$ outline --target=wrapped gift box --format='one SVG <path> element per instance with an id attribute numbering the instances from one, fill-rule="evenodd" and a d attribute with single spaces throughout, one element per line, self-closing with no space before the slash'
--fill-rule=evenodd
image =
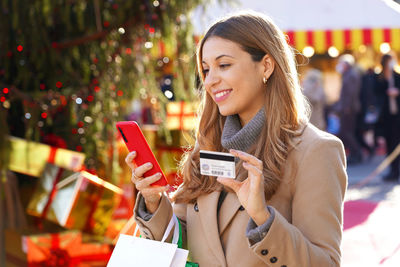
<path id="1" fill-rule="evenodd" d="M 21 266 L 37 267 L 42 266 L 52 266 L 56 267 L 73 266 L 105 266 L 111 254 L 111 248 L 108 244 L 92 243 L 86 243 L 82 242 L 82 234 L 78 231 L 67 231 L 59 233 L 40 233 L 33 234 L 29 231 L 19 231 L 6 229 L 5 233 L 6 241 L 6 267 Z"/>
<path id="2" fill-rule="evenodd" d="M 192 130 L 196 128 L 196 112 L 198 107 L 198 103 L 192 102 L 187 102 L 181 101 L 179 102 L 169 102 L 166 107 L 167 111 L 167 129 L 172 130 L 176 129 L 179 130 Z"/>
<path id="3" fill-rule="evenodd" d="M 50 164 L 48 164 L 27 208 L 27 213 L 31 215 L 47 219 L 69 229 L 79 229 L 102 237 L 106 231 L 115 210 L 119 204 L 121 196 L 123 193 L 122 189 L 105 181 L 97 176 L 84 171 L 74 173 L 66 178 L 60 177 L 58 167 Z"/>
<path id="4" fill-rule="evenodd" d="M 9 169 L 13 171 L 37 177 L 40 177 L 45 167 L 46 163 L 52 163 L 69 170 L 77 171 L 81 169 L 85 158 L 85 154 L 65 149 L 52 147 L 41 143 L 31 142 L 24 139 L 13 137 L 9 137 L 11 145 L 11 149 Z"/>

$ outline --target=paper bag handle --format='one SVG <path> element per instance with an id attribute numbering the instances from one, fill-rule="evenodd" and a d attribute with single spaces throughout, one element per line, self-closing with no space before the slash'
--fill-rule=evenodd
<path id="1" fill-rule="evenodd" d="M 169 223 L 162 239 L 161 242 L 164 242 L 169 235 L 171 231 L 172 227 L 174 227 L 174 231 L 172 241 L 171 243 L 174 244 L 178 244 L 179 236 L 179 223 L 177 218 L 175 214 L 173 212 L 171 219 Z"/>
<path id="2" fill-rule="evenodd" d="M 172 241 L 171 243 L 174 244 L 178 244 L 179 236 L 179 223 L 177 218 L 175 214 L 173 213 L 170 221 L 162 238 L 161 242 L 164 242 L 169 235 L 171 231 L 172 227 L 174 227 L 174 231 Z M 138 225 L 136 224 L 135 230 L 133 236 L 136 236 L 139 229 Z"/>

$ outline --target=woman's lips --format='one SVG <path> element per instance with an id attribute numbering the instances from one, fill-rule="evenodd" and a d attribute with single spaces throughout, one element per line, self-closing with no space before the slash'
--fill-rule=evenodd
<path id="1" fill-rule="evenodd" d="M 214 94 L 215 98 L 215 102 L 220 102 L 228 98 L 232 90 L 230 89 L 226 90 L 218 91 L 218 92 Z"/>

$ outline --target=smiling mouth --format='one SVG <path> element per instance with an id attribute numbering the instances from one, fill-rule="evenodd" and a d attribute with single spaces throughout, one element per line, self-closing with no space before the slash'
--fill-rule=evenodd
<path id="1" fill-rule="evenodd" d="M 219 98 L 226 95 L 230 93 L 230 90 L 226 90 L 228 91 L 223 91 L 216 94 L 214 95 Z"/>
<path id="2" fill-rule="evenodd" d="M 215 101 L 218 102 L 226 99 L 231 92 L 232 90 L 233 89 L 230 89 L 226 90 L 220 91 L 214 94 L 215 96 Z"/>

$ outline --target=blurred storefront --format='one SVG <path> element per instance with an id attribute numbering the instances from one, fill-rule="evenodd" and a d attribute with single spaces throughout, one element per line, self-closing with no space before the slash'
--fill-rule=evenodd
<path id="1" fill-rule="evenodd" d="M 299 69 L 301 74 L 311 67 L 322 70 L 324 74 L 324 86 L 327 96 L 328 103 L 334 102 L 338 99 L 340 81 L 338 75 L 335 71 L 336 59 L 341 53 L 350 53 L 354 55 L 358 64 L 362 70 L 373 68 L 378 71 L 381 54 L 391 53 L 399 59 L 400 53 L 400 5 L 391 0 L 354 0 L 350 1 L 342 0 L 331 1 L 327 0 L 304 0 L 300 1 L 286 0 L 277 1 L 269 0 L 262 1 L 252 0 L 242 0 L 229 3 L 216 4 L 206 10 L 196 10 L 193 21 L 199 36 L 206 30 L 207 25 L 220 16 L 239 10 L 251 9 L 266 14 L 272 18 L 287 35 L 289 44 L 306 57 L 298 55 Z M 396 69 L 400 72 L 399 64 Z"/>

